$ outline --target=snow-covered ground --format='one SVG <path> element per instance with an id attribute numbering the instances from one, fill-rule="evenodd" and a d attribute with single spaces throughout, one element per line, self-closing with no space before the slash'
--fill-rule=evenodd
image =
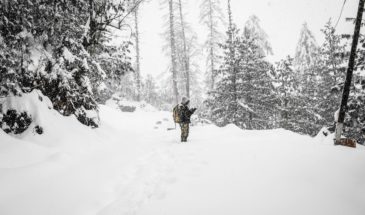
<path id="1" fill-rule="evenodd" d="M 257 131 L 243 131 L 232 125 L 222 128 L 200 125 L 192 128 L 189 143 L 179 144 L 179 130 L 167 131 L 166 128 L 174 126 L 171 120 L 171 113 L 139 110 L 133 113 L 124 113 L 107 106 L 100 106 L 101 128 L 91 129 L 82 125 L 73 117 L 63 117 L 54 111 L 48 109 L 47 102 L 43 101 L 38 104 L 40 112 L 37 121 L 44 128 L 45 134 L 37 136 L 31 129 L 20 137 L 14 138 L 0 131 L 0 215 L 7 215 L 140 215 L 205 215 L 240 215 L 244 214 L 255 215 L 275 214 L 286 215 L 300 214 L 307 215 L 361 215 L 365 214 L 365 149 L 361 145 L 355 149 L 332 145 L 330 138 L 311 138 L 283 130 Z"/>

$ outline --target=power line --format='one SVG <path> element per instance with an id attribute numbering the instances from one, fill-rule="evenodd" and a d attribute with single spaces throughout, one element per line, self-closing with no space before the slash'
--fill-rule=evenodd
<path id="1" fill-rule="evenodd" d="M 346 4 L 347 0 L 343 0 L 345 1 L 343 2 L 341 10 L 338 18 L 336 23 L 334 27 L 336 30 L 338 23 L 339 25 L 339 22 L 342 16 L 345 4 Z"/>

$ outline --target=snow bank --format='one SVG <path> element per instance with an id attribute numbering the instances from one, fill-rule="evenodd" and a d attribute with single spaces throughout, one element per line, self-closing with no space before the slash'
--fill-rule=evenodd
<path id="1" fill-rule="evenodd" d="M 211 126 L 193 129 L 191 141 L 178 152 L 188 151 L 190 154 L 182 167 L 177 167 L 172 174 L 177 180 L 171 185 L 167 185 L 163 190 L 164 195 L 156 194 L 141 207 L 136 214 L 144 215 L 159 214 L 172 214 L 176 215 L 191 214 L 206 214 L 215 215 L 226 214 L 235 215 L 248 214 L 252 215 L 291 214 L 301 215 L 316 214 L 346 214 L 359 215 L 364 214 L 365 210 L 363 199 L 365 192 L 365 174 L 361 166 L 365 165 L 365 152 L 364 147 L 360 146 L 356 149 L 323 144 L 318 143 L 315 139 L 281 129 L 265 131 L 240 131 L 231 126 L 220 129 Z"/>
<path id="2" fill-rule="evenodd" d="M 0 128 L 0 169 L 9 169 L 23 167 L 33 165 L 40 162 L 44 161 L 46 158 L 52 154 L 52 152 L 48 150 L 33 143 L 28 142 L 20 140 L 10 136 L 4 132 Z"/>
<path id="3" fill-rule="evenodd" d="M 170 112 L 148 112 L 140 110 L 132 113 L 124 113 L 113 107 L 101 105 L 100 110 L 101 123 L 99 129 L 91 129 L 79 123 L 74 116 L 64 117 L 49 107 L 47 99 L 40 100 L 35 92 L 21 100 L 30 102 L 22 107 L 20 101 L 14 101 L 11 106 L 29 111 L 37 117 L 36 121 L 44 127 L 45 131 L 44 135 L 35 135 L 30 131 L 20 136 L 10 136 L 0 131 L 0 214 L 9 215 L 82 215 L 149 214 L 199 215 L 203 214 L 218 215 L 224 214 L 235 215 L 247 214 L 254 215 L 278 214 L 282 215 L 335 214 L 363 215 L 365 211 L 363 200 L 365 193 L 365 149 L 361 146 L 355 149 L 328 144 L 323 141 L 281 129 L 262 131 L 252 131 L 242 130 L 231 124 L 221 128 L 211 125 L 191 127 L 189 142 L 185 144 L 179 144 L 180 130 L 166 130 L 174 125 Z"/>

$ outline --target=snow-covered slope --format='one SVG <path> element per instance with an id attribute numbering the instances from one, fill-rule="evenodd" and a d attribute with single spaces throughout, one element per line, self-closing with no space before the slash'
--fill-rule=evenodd
<path id="1" fill-rule="evenodd" d="M 364 198 L 365 194 L 365 149 L 361 146 L 355 149 L 333 146 L 328 139 L 315 139 L 283 130 L 257 131 L 243 131 L 232 125 L 222 128 L 211 126 L 196 126 L 191 129 L 191 134 L 188 144 L 179 144 L 179 130 L 166 131 L 168 127 L 173 127 L 170 113 L 162 112 L 145 112 L 123 113 L 107 106 L 100 106 L 101 128 L 91 129 L 82 125 L 73 117 L 64 118 L 52 110 L 48 109 L 46 102 L 38 102 L 42 112 L 37 120 L 45 130 L 45 135 L 36 135 L 32 132 L 28 132 L 20 137 L 14 138 L 0 131 L 0 215 L 77 215 L 164 214 L 175 215 L 182 214 L 197 215 L 208 214 L 213 215 L 230 214 L 291 214 L 341 214 L 361 215 L 365 214 Z"/>

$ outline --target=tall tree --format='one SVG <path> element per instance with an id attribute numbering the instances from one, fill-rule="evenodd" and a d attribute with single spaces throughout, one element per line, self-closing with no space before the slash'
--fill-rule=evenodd
<path id="1" fill-rule="evenodd" d="M 211 118 L 217 125 L 224 125 L 232 123 L 242 128 L 251 129 L 265 129 L 273 127 L 274 117 L 276 98 L 274 94 L 274 89 L 272 84 L 273 80 L 268 74 L 271 69 L 271 65 L 264 60 L 264 56 L 261 55 L 259 47 L 256 44 L 255 38 L 238 36 L 238 30 L 233 26 L 231 29 L 232 32 L 227 32 L 227 36 L 230 35 L 227 40 L 222 46 L 224 52 L 223 63 L 218 71 L 219 78 L 216 84 L 216 89 L 212 91 L 211 96 L 207 101 L 211 114 Z"/>
<path id="2" fill-rule="evenodd" d="M 231 0 L 227 0 L 227 6 L 228 22 L 228 38 L 231 40 L 233 40 L 233 20 L 231 6 Z"/>
<path id="3" fill-rule="evenodd" d="M 302 92 L 300 88 L 301 84 L 301 80 L 298 76 L 293 66 L 293 60 L 290 56 L 276 63 L 274 75 L 275 77 L 276 93 L 279 99 L 278 110 L 278 114 L 276 126 L 290 130 L 302 134 L 316 135 L 322 127 L 324 122 L 319 106 L 315 101 L 319 102 L 321 100 L 310 97 L 304 92 Z"/>
<path id="4" fill-rule="evenodd" d="M 306 95 L 308 100 L 313 100 L 313 104 L 313 105 L 318 104 L 317 101 L 314 101 L 317 97 L 318 92 L 319 64 L 319 48 L 315 39 L 312 33 L 308 28 L 307 24 L 304 23 L 301 31 L 298 43 L 296 48 L 294 62 L 294 66 L 298 74 L 297 74 L 301 84 L 299 87 L 301 91 L 302 95 Z M 313 110 L 314 113 L 318 112 Z"/>
<path id="5" fill-rule="evenodd" d="M 141 80 L 140 61 L 140 43 L 139 24 L 138 18 L 139 14 L 139 9 L 140 5 L 138 4 L 137 0 L 133 0 L 134 5 L 136 5 L 134 9 L 134 15 L 135 33 L 134 35 L 135 39 L 135 43 L 136 59 L 135 74 L 136 78 L 137 92 L 137 101 L 140 101 L 141 99 Z"/>
<path id="6" fill-rule="evenodd" d="M 321 31 L 324 35 L 325 40 L 320 48 L 319 53 L 320 58 L 319 62 L 320 68 L 319 67 L 320 75 L 319 73 L 320 78 L 318 81 L 320 102 L 319 103 L 321 112 L 320 114 L 325 118 L 327 126 L 334 123 L 334 114 L 338 107 L 340 99 L 340 92 L 338 88 L 332 88 L 337 84 L 344 81 L 346 66 L 344 65 L 346 58 L 345 52 L 346 44 L 344 44 L 342 36 L 335 33 L 335 29 L 332 24 L 330 19 Z"/>
<path id="7" fill-rule="evenodd" d="M 179 95 L 177 83 L 177 56 L 176 49 L 175 30 L 175 26 L 174 28 L 175 23 L 174 8 L 173 0 L 168 0 L 169 8 L 169 25 L 170 41 L 171 61 L 172 69 L 171 67 L 172 76 L 172 80 L 174 95 L 175 103 L 178 104 L 179 102 Z"/>
<path id="8" fill-rule="evenodd" d="M 293 108 L 294 110 L 294 101 L 297 90 L 298 85 L 297 81 L 295 77 L 293 66 L 293 58 L 287 56 L 286 58 L 276 63 L 275 68 L 275 75 L 277 87 L 276 86 L 276 91 L 278 95 L 280 102 L 278 107 L 279 111 L 278 122 L 278 126 L 285 129 L 294 130 L 295 126 L 295 120 L 294 123 L 291 119 L 292 114 L 294 113 Z"/>
<path id="9" fill-rule="evenodd" d="M 183 65 L 185 76 L 186 81 L 185 86 L 186 86 L 185 90 L 186 94 L 186 97 L 190 99 L 190 62 L 187 44 L 186 32 L 186 25 L 183 12 L 183 8 L 182 1 L 180 0 L 178 0 L 179 15 L 181 30 L 181 34 L 183 57 L 182 55 L 183 61 Z"/>
<path id="10" fill-rule="evenodd" d="M 241 124 L 238 118 L 239 103 L 239 97 L 237 94 L 237 70 L 239 69 L 240 59 L 236 53 L 238 53 L 238 47 L 241 41 L 238 35 L 239 30 L 235 26 L 232 19 L 231 2 L 230 0 L 227 0 L 227 4 L 228 26 L 226 33 L 227 37 L 225 42 L 219 45 L 222 50 L 222 62 L 217 71 L 217 80 L 215 85 L 214 90 L 209 93 L 209 97 L 206 101 L 206 105 L 209 110 L 207 111 L 210 118 L 213 122 L 219 126 L 223 126 L 230 123 L 237 125 Z"/>
<path id="11" fill-rule="evenodd" d="M 220 6 L 221 0 L 202 0 L 200 6 L 200 22 L 204 24 L 208 30 L 208 34 L 204 46 L 208 53 L 207 58 L 207 82 L 209 90 L 213 90 L 215 85 L 216 73 L 216 62 L 218 61 L 219 49 L 219 43 L 221 43 L 223 36 L 219 29 L 222 24 L 223 26 L 225 22 L 224 17 L 225 17 Z"/>
<path id="12" fill-rule="evenodd" d="M 253 37 L 256 38 L 257 45 L 260 49 L 261 53 L 261 55 L 265 56 L 274 54 L 270 43 L 268 40 L 268 36 L 265 31 L 261 28 L 260 23 L 260 19 L 255 15 L 251 15 L 245 24 L 243 33 L 247 36 Z"/>
<path id="13" fill-rule="evenodd" d="M 239 69 L 240 61 L 240 57 L 232 58 L 232 56 L 238 56 L 238 47 L 241 41 L 238 35 L 238 30 L 234 27 L 229 27 L 227 31 L 227 39 L 225 43 L 221 44 L 221 48 L 223 49 L 223 57 L 222 64 L 217 72 L 219 78 L 216 83 L 215 89 L 210 92 L 210 96 L 207 100 L 207 106 L 210 111 L 210 117 L 214 123 L 215 123 L 219 126 L 223 126 L 227 124 L 232 123 L 236 125 L 240 125 L 240 121 L 239 118 L 241 117 L 238 112 L 239 108 L 239 95 L 237 95 L 237 73 Z"/>
<path id="14" fill-rule="evenodd" d="M 307 23 L 304 23 L 301 30 L 299 40 L 296 47 L 294 61 L 294 65 L 297 70 L 302 73 L 314 64 L 316 63 L 318 51 L 318 46 L 316 41 L 315 38 L 312 33 L 309 29 Z"/>
<path id="15" fill-rule="evenodd" d="M 316 115 L 311 108 L 311 104 L 306 96 L 301 93 L 299 88 L 300 84 L 300 80 L 297 75 L 293 67 L 293 59 L 288 55 L 287 58 L 283 59 L 276 63 L 275 70 L 275 78 L 276 92 L 279 99 L 278 110 L 279 116 L 278 114 L 276 126 L 293 131 L 298 133 L 316 135 L 320 128 L 320 125 L 317 125 L 319 115 Z"/>

